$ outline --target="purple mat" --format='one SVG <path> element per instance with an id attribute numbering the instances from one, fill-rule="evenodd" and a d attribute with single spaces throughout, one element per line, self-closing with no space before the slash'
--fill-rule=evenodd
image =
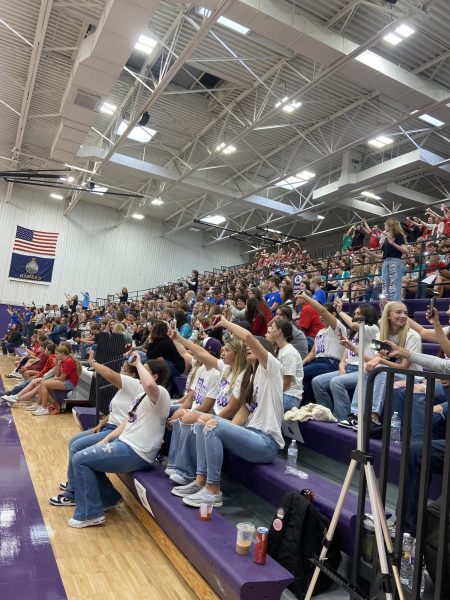
<path id="1" fill-rule="evenodd" d="M 292 575 L 269 556 L 264 566 L 253 563 L 253 553 L 247 556 L 239 556 L 235 551 L 236 529 L 233 524 L 220 515 L 219 511 L 215 510 L 211 521 L 207 522 L 200 521 L 197 510 L 184 505 L 181 499 L 171 494 L 173 483 L 163 474 L 163 467 L 156 464 L 152 470 L 120 475 L 131 491 L 139 497 L 134 484 L 134 478 L 142 485 L 145 495 L 144 501 L 150 507 L 156 521 L 211 586 L 220 598 L 228 600 L 278 600 L 282 592 L 292 581 Z"/>
<path id="2" fill-rule="evenodd" d="M 0 561 L 0 599 L 5 600 L 59 600 L 66 599 L 66 595 L 36 496 L 14 422 L 9 407 L 0 404 L 0 544 L 1 548 Z"/>

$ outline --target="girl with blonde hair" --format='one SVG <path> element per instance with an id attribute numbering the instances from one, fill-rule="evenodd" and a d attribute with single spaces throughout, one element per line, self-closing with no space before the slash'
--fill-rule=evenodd
<path id="1" fill-rule="evenodd" d="M 406 239 L 403 230 L 399 221 L 395 219 L 388 219 L 385 223 L 385 229 L 382 237 L 380 241 L 381 245 L 382 255 L 372 252 L 365 247 L 363 250 L 365 254 L 377 260 L 383 259 L 382 272 L 382 292 L 390 301 L 402 301 L 403 262 L 402 258 L 409 256 L 409 251 L 406 244 Z"/>
<path id="2" fill-rule="evenodd" d="M 376 336 L 375 340 L 388 340 L 410 352 L 421 353 L 421 336 L 409 326 L 407 308 L 402 302 L 393 301 L 386 304 L 379 322 L 379 332 Z M 380 366 L 394 367 L 398 369 L 409 369 L 422 371 L 422 367 L 414 363 L 408 358 L 402 358 L 399 363 L 388 359 L 388 352 L 380 349 L 373 358 L 366 362 L 363 383 L 363 396 L 365 400 L 368 374 L 373 370 Z M 376 375 L 374 382 L 372 401 L 371 419 L 374 424 L 379 424 L 384 402 L 386 382 L 386 372 Z M 358 384 L 353 395 L 350 413 L 346 419 L 340 422 L 341 426 L 356 428 L 358 424 Z M 395 375 L 395 380 L 405 379 L 405 375 Z"/>

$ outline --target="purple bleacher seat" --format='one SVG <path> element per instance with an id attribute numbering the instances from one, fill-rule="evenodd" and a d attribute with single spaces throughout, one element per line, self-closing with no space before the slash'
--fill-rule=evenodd
<path id="1" fill-rule="evenodd" d="M 86 430 L 92 428 L 96 426 L 96 408 L 89 406 L 76 406 L 72 408 L 72 413 L 77 423 L 78 423 L 82 430 Z"/>
<path id="2" fill-rule="evenodd" d="M 249 556 L 240 556 L 235 551 L 236 527 L 226 519 L 215 509 L 211 520 L 206 522 L 201 521 L 197 510 L 183 504 L 182 499 L 170 494 L 174 483 L 164 474 L 162 465 L 155 464 L 151 470 L 119 475 L 122 479 L 154 517 L 156 521 L 220 597 L 229 600 L 278 600 L 283 590 L 292 582 L 293 578 L 289 572 L 268 556 L 264 567 L 253 562 L 253 546 Z M 136 489 L 135 479 L 139 483 Z"/>
<path id="3" fill-rule="evenodd" d="M 422 344 L 422 353 L 427 355 L 436 356 L 440 350 L 440 345 L 436 343 L 424 342 Z"/>
<path id="4" fill-rule="evenodd" d="M 22 358 L 26 355 L 26 349 L 20 346 L 14 348 L 14 351 L 17 357 Z"/>
<path id="5" fill-rule="evenodd" d="M 65 400 L 67 399 L 67 394 L 69 393 L 65 390 L 51 390 L 51 395 L 56 402 L 61 403 Z"/>
<path id="6" fill-rule="evenodd" d="M 173 380 L 174 392 L 175 392 L 181 397 L 184 395 L 187 378 L 188 377 L 184 375 L 180 375 L 173 378 Z"/>
<path id="7" fill-rule="evenodd" d="M 315 494 L 315 505 L 330 519 L 335 510 L 341 488 L 341 486 L 317 475 L 301 467 L 309 475 L 308 479 L 301 479 L 295 476 L 284 473 L 286 462 L 283 458 L 276 458 L 273 464 L 260 464 L 250 463 L 238 457 L 229 451 L 225 451 L 223 469 L 225 473 L 276 507 L 280 505 L 284 494 L 292 490 L 300 491 L 305 488 L 311 489 Z M 351 491 L 347 496 L 339 520 L 338 529 L 345 552 L 352 556 L 356 523 L 357 503 L 357 496 Z M 365 511 L 370 512 L 369 504 Z"/>
<path id="8" fill-rule="evenodd" d="M 310 420 L 302 423 L 292 421 L 291 426 L 298 425 L 306 447 L 328 457 L 343 463 L 349 463 L 351 451 L 356 448 L 357 440 L 357 433 L 352 429 L 341 427 L 334 423 Z M 394 484 L 398 484 L 400 473 L 400 464 L 402 449 L 401 445 L 391 444 L 389 451 L 389 460 L 388 481 Z M 368 450 L 374 455 L 374 472 L 379 476 L 382 441 L 377 439 L 371 439 Z M 430 495 L 433 499 L 440 495 L 441 483 L 441 476 L 433 475 L 430 491 Z"/>

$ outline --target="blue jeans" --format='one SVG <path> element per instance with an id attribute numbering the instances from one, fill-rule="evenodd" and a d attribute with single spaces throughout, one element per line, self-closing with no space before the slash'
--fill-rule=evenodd
<path id="1" fill-rule="evenodd" d="M 177 419 L 173 424 L 172 436 L 168 459 L 168 467 L 175 469 L 177 473 L 187 479 L 195 479 L 197 462 L 196 441 L 194 430 L 195 425 L 183 423 Z"/>
<path id="2" fill-rule="evenodd" d="M 340 376 L 339 371 L 334 371 L 317 376 L 312 381 L 312 387 L 317 404 L 323 405 L 330 409 L 338 420 L 342 420 L 346 418 L 350 411 L 351 399 L 350 401 L 349 391 L 353 391 L 357 383 L 358 369 L 358 365 L 347 365 L 346 370 L 346 374 Z"/>
<path id="3" fill-rule="evenodd" d="M 403 261 L 399 258 L 387 258 L 383 260 L 382 271 L 382 291 L 389 301 L 402 301 L 402 289 L 403 267 Z"/>
<path id="4" fill-rule="evenodd" d="M 307 404 L 311 402 L 315 402 L 315 399 L 311 383 L 314 378 L 324 373 L 336 372 L 339 368 L 339 360 L 331 358 L 321 358 L 319 357 L 304 366 L 303 387 L 302 405 Z"/>
<path id="5" fill-rule="evenodd" d="M 27 386 L 31 381 L 31 379 L 27 379 L 23 381 L 16 384 L 9 392 L 10 395 L 15 395 L 17 394 Z"/>
<path id="6" fill-rule="evenodd" d="M 64 496 L 73 499 L 75 496 L 75 489 L 73 463 L 73 456 L 78 452 L 93 445 L 102 440 L 112 431 L 117 427 L 109 424 L 98 433 L 93 433 L 91 429 L 78 433 L 69 440 L 69 450 L 67 476 L 67 484 Z"/>
<path id="7" fill-rule="evenodd" d="M 293 408 L 298 408 L 300 404 L 301 400 L 299 398 L 283 393 L 283 408 L 285 413 Z"/>
<path id="8" fill-rule="evenodd" d="M 411 442 L 422 441 L 424 436 L 425 406 L 425 393 L 414 393 L 413 397 L 411 427 Z M 432 435 L 433 439 L 439 439 L 445 435 L 445 416 L 441 413 L 433 413 L 433 420 Z M 397 411 L 403 424 L 404 405 L 406 388 L 394 389 L 393 398 L 393 412 Z M 447 396 L 443 387 L 440 383 L 436 383 L 435 387 L 434 404 L 445 404 L 447 401 Z"/>
<path id="9" fill-rule="evenodd" d="M 372 407 L 371 412 L 376 413 L 381 416 L 385 398 L 386 378 L 387 376 L 386 372 L 380 372 L 374 379 L 372 402 Z M 352 400 L 350 412 L 356 415 L 358 414 L 358 385 L 356 385 Z M 363 380 L 363 408 L 365 407 L 366 391 L 368 375 L 364 373 Z M 394 381 L 398 381 L 406 378 L 402 375 L 396 375 L 394 377 Z"/>
<path id="10" fill-rule="evenodd" d="M 76 453 L 73 457 L 72 461 L 74 472 L 75 494 L 76 507 L 73 517 L 78 520 L 87 520 L 99 518 L 104 515 L 104 509 L 117 504 L 122 497 L 115 489 L 105 473 L 120 473 L 146 469 L 150 468 L 150 464 L 139 456 L 129 445 L 117 439 L 105 444 L 91 446 Z"/>
<path id="11" fill-rule="evenodd" d="M 215 416 L 216 426 L 210 427 L 198 422 L 195 426 L 197 457 L 197 474 L 206 475 L 207 484 L 220 484 L 221 472 L 223 460 L 223 448 L 231 449 L 234 454 L 252 463 L 270 463 L 274 461 L 278 451 L 278 445 L 272 437 L 256 429 L 236 425 L 225 419 Z"/>
<path id="12" fill-rule="evenodd" d="M 10 354 L 14 354 L 14 352 L 15 348 L 20 346 L 22 342 L 18 343 L 5 342 L 3 340 L 2 345 L 3 355 Z"/>

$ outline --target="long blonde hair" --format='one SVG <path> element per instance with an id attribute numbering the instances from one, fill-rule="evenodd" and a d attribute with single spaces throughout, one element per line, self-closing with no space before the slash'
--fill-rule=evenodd
<path id="1" fill-rule="evenodd" d="M 247 367 L 246 351 L 246 347 L 243 341 L 237 338 L 231 337 L 224 343 L 227 345 L 234 351 L 235 355 L 232 363 L 224 373 L 224 378 L 227 379 L 230 375 L 230 384 L 229 389 L 232 389 L 237 378 Z"/>
<path id="2" fill-rule="evenodd" d="M 397 235 L 402 236 L 403 240 L 403 243 L 406 243 L 406 238 L 402 227 L 399 221 L 395 219 L 388 219 L 385 223 L 385 227 L 390 230 L 390 231 L 394 236 Z"/>
<path id="3" fill-rule="evenodd" d="M 380 340 L 388 340 L 392 334 L 390 330 L 390 325 L 389 318 L 390 314 L 394 308 L 398 305 L 406 308 L 402 302 L 396 301 L 391 301 L 386 304 L 384 308 L 379 322 L 380 334 Z M 409 323 L 407 319 L 404 326 L 401 329 L 398 335 L 397 345 L 404 348 L 406 344 L 406 341 L 409 329 Z"/>

